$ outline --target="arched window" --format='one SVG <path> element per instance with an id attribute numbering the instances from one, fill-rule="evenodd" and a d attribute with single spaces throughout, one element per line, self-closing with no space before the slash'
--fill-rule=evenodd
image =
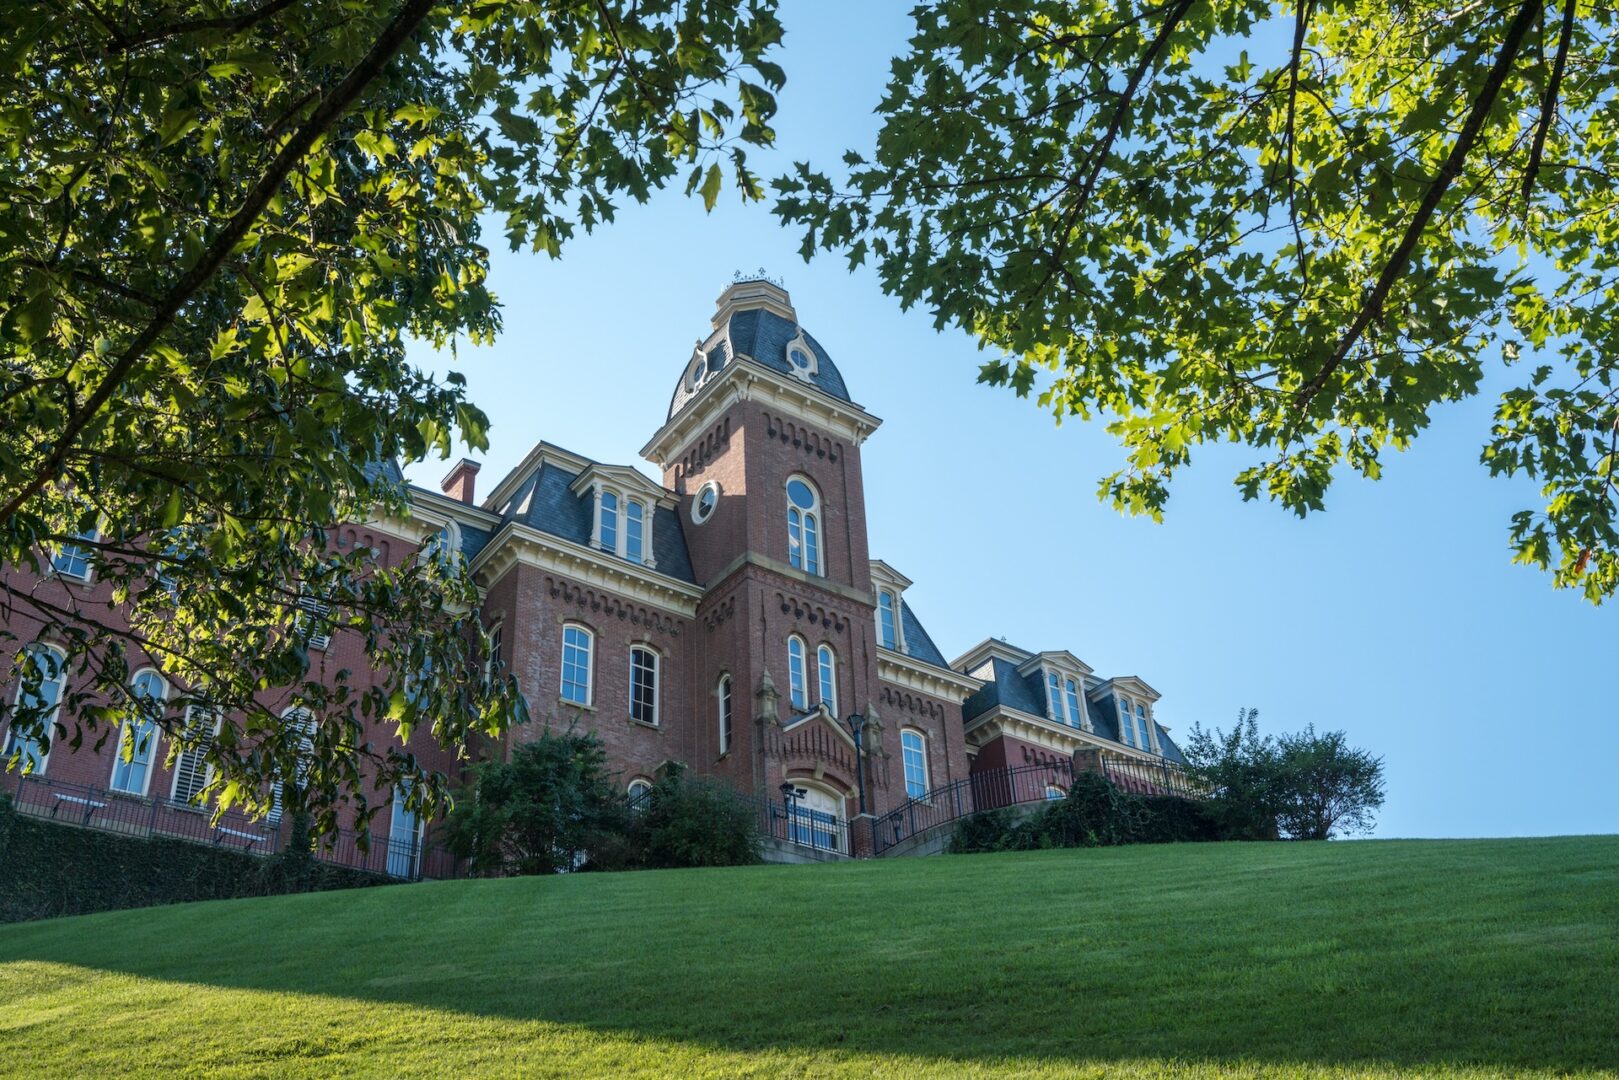
<path id="1" fill-rule="evenodd" d="M 1120 741 L 1127 745 L 1134 746 L 1132 715 L 1132 704 L 1130 698 L 1120 696 L 1119 701 L 1119 735 Z"/>
<path id="2" fill-rule="evenodd" d="M 929 789 L 925 738 L 921 733 L 914 730 L 904 730 L 901 736 L 904 777 L 907 796 L 912 799 L 922 799 Z"/>
<path id="3" fill-rule="evenodd" d="M 635 646 L 630 649 L 630 716 L 632 720 L 653 726 L 659 724 L 658 691 L 658 672 L 659 654 L 646 646 Z"/>
<path id="4" fill-rule="evenodd" d="M 484 682 L 492 682 L 501 672 L 503 664 L 502 656 L 503 640 L 503 622 L 497 620 L 487 631 L 487 652 L 484 668 Z"/>
<path id="5" fill-rule="evenodd" d="M 1061 678 L 1057 672 L 1048 669 L 1046 673 L 1047 679 L 1047 686 L 1048 708 L 1050 718 L 1057 723 L 1064 723 L 1064 706 L 1061 682 Z"/>
<path id="6" fill-rule="evenodd" d="M 808 708 L 807 694 L 806 647 L 802 639 L 794 635 L 788 638 L 790 702 L 794 708 L 801 711 Z"/>
<path id="7" fill-rule="evenodd" d="M 638 777 L 630 782 L 627 788 L 627 796 L 631 810 L 640 810 L 645 808 L 645 804 L 653 789 L 652 783 L 648 779 Z"/>
<path id="8" fill-rule="evenodd" d="M 1045 797 L 1048 800 L 1060 800 L 1066 797 L 1066 793 L 1059 785 L 1047 783 Z"/>
<path id="9" fill-rule="evenodd" d="M 459 523 L 453 519 L 448 522 L 424 543 L 421 556 L 442 565 L 449 565 L 452 561 L 460 558 L 461 552 L 462 535 Z"/>
<path id="10" fill-rule="evenodd" d="M 836 685 L 836 660 L 834 652 L 828 644 L 822 644 L 817 648 L 818 684 L 820 700 L 833 717 L 839 716 Z"/>
<path id="11" fill-rule="evenodd" d="M 1068 676 L 1065 680 L 1065 694 L 1068 710 L 1068 721 L 1071 726 L 1078 728 L 1086 727 L 1078 691 L 1078 686 L 1074 678 Z"/>
<path id="12" fill-rule="evenodd" d="M 796 476 L 787 482 L 788 513 L 789 559 L 792 566 L 813 575 L 819 575 L 823 572 L 819 541 L 820 531 L 819 498 L 813 486 L 804 479 Z"/>
<path id="13" fill-rule="evenodd" d="M 885 589 L 878 593 L 878 620 L 879 640 L 882 647 L 899 650 L 898 617 L 898 608 L 896 599 L 892 591 Z"/>
<path id="14" fill-rule="evenodd" d="M 722 757 L 730 751 L 732 732 L 732 677 L 727 673 L 719 679 L 716 694 L 717 698 L 718 720 L 719 753 Z"/>
<path id="15" fill-rule="evenodd" d="M 167 697 L 168 687 L 164 679 L 155 670 L 147 669 L 138 673 L 132 681 L 130 695 L 141 708 L 141 715 L 134 722 L 126 721 L 122 726 L 110 782 L 111 790 L 142 796 L 146 794 L 150 778 L 152 758 L 157 740 L 157 729 L 154 717 Z"/>
<path id="16" fill-rule="evenodd" d="M 565 701 L 588 706 L 592 700 L 592 672 L 593 634 L 583 626 L 569 624 L 564 626 L 561 668 L 561 697 Z"/>
<path id="17" fill-rule="evenodd" d="M 1153 748 L 1150 725 L 1145 704 L 1139 701 L 1135 705 L 1137 736 L 1137 744 L 1140 749 L 1149 750 Z"/>
<path id="18" fill-rule="evenodd" d="M 35 666 L 39 681 L 37 688 L 30 691 L 20 679 L 15 701 L 17 708 L 37 711 L 29 726 L 33 734 L 20 734 L 16 728 L 17 718 L 14 714 L 0 757 L 0 766 L 16 757 L 18 771 L 42 775 L 45 769 L 52 726 L 57 718 L 65 683 L 65 655 L 50 645 L 30 644 L 26 651 L 28 662 Z"/>
<path id="19" fill-rule="evenodd" d="M 625 507 L 626 557 L 629 561 L 640 564 L 645 562 L 644 539 L 645 506 L 641 501 L 631 499 L 626 501 Z"/>

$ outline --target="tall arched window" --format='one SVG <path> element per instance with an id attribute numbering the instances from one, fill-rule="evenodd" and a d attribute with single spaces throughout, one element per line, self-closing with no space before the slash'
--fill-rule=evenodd
<path id="1" fill-rule="evenodd" d="M 814 487 L 803 478 L 794 476 L 787 484 L 788 512 L 789 559 L 792 566 L 813 575 L 819 575 L 823 572 L 819 541 L 820 531 L 819 499 Z"/>
<path id="2" fill-rule="evenodd" d="M 658 668 L 659 664 L 659 654 L 646 646 L 633 646 L 630 651 L 630 716 L 632 720 L 653 726 L 659 724 Z"/>
<path id="3" fill-rule="evenodd" d="M 409 786 L 402 785 L 394 788 L 388 843 L 386 870 L 390 876 L 400 878 L 414 878 L 418 870 L 421 845 L 422 825 L 419 815 L 408 806 Z"/>
<path id="4" fill-rule="evenodd" d="M 878 601 L 878 624 L 880 644 L 886 648 L 899 649 L 898 622 L 898 613 L 896 600 L 892 591 L 885 589 L 879 592 Z"/>
<path id="5" fill-rule="evenodd" d="M 40 680 L 37 688 L 30 692 L 20 680 L 15 701 L 18 709 L 38 710 L 29 726 L 33 734 L 20 734 L 16 728 L 17 719 L 14 713 L 0 757 L 0 767 L 15 755 L 18 770 L 26 773 L 43 774 L 48 756 L 48 741 L 59 710 L 65 682 L 65 655 L 50 645 L 30 644 L 26 650 L 28 658 L 36 667 Z"/>
<path id="6" fill-rule="evenodd" d="M 901 735 L 904 778 L 907 796 L 912 799 L 924 798 L 928 790 L 928 776 L 925 738 L 920 732 L 913 730 L 904 730 Z"/>
<path id="7" fill-rule="evenodd" d="M 805 710 L 808 706 L 807 693 L 806 646 L 802 639 L 795 635 L 788 638 L 790 702 L 796 710 Z"/>
<path id="8" fill-rule="evenodd" d="M 836 685 L 836 660 L 834 652 L 828 644 L 821 644 L 817 651 L 818 683 L 820 701 L 834 718 L 839 715 Z"/>
<path id="9" fill-rule="evenodd" d="M 732 677 L 727 674 L 721 676 L 716 690 L 718 715 L 719 752 L 722 757 L 729 752 L 732 738 Z"/>
<path id="10" fill-rule="evenodd" d="M 1133 733 L 1132 710 L 1132 704 L 1130 698 L 1120 696 L 1119 701 L 1119 739 L 1126 745 L 1135 746 Z"/>
<path id="11" fill-rule="evenodd" d="M 140 671 L 132 680 L 131 695 L 142 707 L 142 714 L 136 721 L 123 723 L 109 786 L 111 790 L 145 796 L 149 782 L 153 755 L 157 738 L 157 728 L 153 717 L 167 697 L 168 685 L 154 669 Z"/>
<path id="12" fill-rule="evenodd" d="M 593 635 L 587 628 L 569 623 L 563 630 L 563 640 L 560 695 L 564 701 L 587 706 L 592 703 L 592 669 Z"/>

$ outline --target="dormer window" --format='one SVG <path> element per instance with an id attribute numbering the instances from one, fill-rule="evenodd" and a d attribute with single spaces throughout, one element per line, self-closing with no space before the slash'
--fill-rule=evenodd
<path id="1" fill-rule="evenodd" d="M 1048 716 L 1055 722 L 1082 729 L 1087 726 L 1079 695 L 1081 685 L 1077 676 L 1048 668 L 1046 672 L 1048 707 Z"/>
<path id="2" fill-rule="evenodd" d="M 652 554 L 652 508 L 645 500 L 597 482 L 593 546 L 634 563 L 651 567 L 656 566 Z"/>
<path id="3" fill-rule="evenodd" d="M 1149 715 L 1147 702 L 1121 695 L 1118 699 L 1118 717 L 1120 742 L 1150 753 L 1157 753 L 1153 729 L 1154 725 Z"/>
<path id="4" fill-rule="evenodd" d="M 881 589 L 878 594 L 878 623 L 879 641 L 882 647 L 895 650 L 901 649 L 899 610 L 899 603 L 894 592 L 888 589 Z"/>
<path id="5" fill-rule="evenodd" d="M 792 567 L 817 576 L 822 575 L 819 520 L 819 498 L 814 488 L 804 478 L 795 476 L 788 481 L 786 488 L 788 507 L 788 537 L 789 561 Z"/>
<path id="6" fill-rule="evenodd" d="M 786 346 L 785 356 L 789 373 L 809 383 L 818 372 L 818 359 L 806 336 L 800 330 L 796 337 Z"/>

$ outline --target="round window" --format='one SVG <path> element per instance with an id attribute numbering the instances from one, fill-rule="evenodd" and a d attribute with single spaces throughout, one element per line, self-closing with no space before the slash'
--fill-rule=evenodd
<path id="1" fill-rule="evenodd" d="M 692 502 L 691 513 L 692 520 L 696 524 L 702 524 L 711 517 L 717 505 L 720 492 L 718 481 L 709 481 L 703 485 Z"/>
<path id="2" fill-rule="evenodd" d="M 810 488 L 803 480 L 793 479 L 787 484 L 787 492 L 790 500 L 793 504 L 801 509 L 808 510 L 813 508 L 815 504 L 814 494 Z"/>
<path id="3" fill-rule="evenodd" d="M 793 365 L 802 371 L 806 371 L 810 368 L 811 360 L 810 355 L 801 348 L 795 347 L 789 351 L 789 358 Z"/>

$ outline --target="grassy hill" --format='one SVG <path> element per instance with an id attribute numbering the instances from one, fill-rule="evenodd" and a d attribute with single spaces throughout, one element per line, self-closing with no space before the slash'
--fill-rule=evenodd
<path id="1" fill-rule="evenodd" d="M 618 1076 L 637 1071 L 686 1076 L 833 1076 L 1488 1075 L 1619 1071 L 1619 837 L 1546 840 L 1182 846 L 436 884 L 133 911 L 0 928 L 0 1076 Z"/>

